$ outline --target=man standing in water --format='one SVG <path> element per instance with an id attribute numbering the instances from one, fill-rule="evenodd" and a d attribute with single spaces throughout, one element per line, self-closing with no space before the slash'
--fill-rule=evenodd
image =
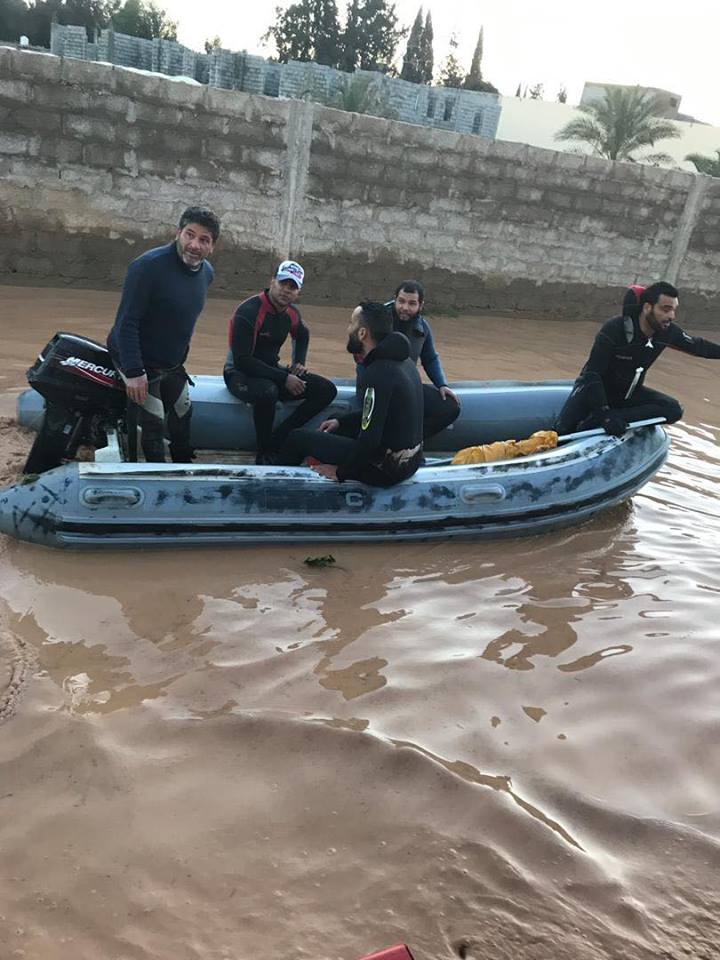
<path id="1" fill-rule="evenodd" d="M 576 381 L 556 423 L 557 432 L 562 435 L 579 430 L 602 426 L 608 434 L 622 437 L 631 421 L 662 417 L 670 424 L 682 418 L 683 409 L 676 399 L 644 386 L 646 372 L 667 347 L 702 358 L 720 359 L 720 344 L 688 335 L 674 321 L 679 301 L 677 288 L 662 280 L 640 291 L 637 309 L 624 310 L 625 316 L 618 316 L 605 323 L 598 333 L 588 359 Z"/>
<path id="2" fill-rule="evenodd" d="M 298 465 L 308 456 L 320 461 L 312 468 L 331 481 L 358 480 L 373 486 L 388 487 L 412 476 L 422 463 L 422 442 L 423 420 L 422 385 L 405 336 L 393 330 L 392 316 L 385 304 L 365 301 L 353 311 L 348 333 L 347 351 L 361 359 L 364 390 L 362 410 L 324 421 L 319 431 L 297 430 L 290 434 L 280 453 L 279 463 Z"/>
<path id="3" fill-rule="evenodd" d="M 332 402 L 338 390 L 329 379 L 307 372 L 305 365 L 309 340 L 309 332 L 294 304 L 300 295 L 304 280 L 304 269 L 295 261 L 284 261 L 279 266 L 267 289 L 239 304 L 230 322 L 229 347 L 224 369 L 224 378 L 229 391 L 239 399 L 252 405 L 256 435 L 257 452 L 256 463 L 271 464 L 277 461 L 277 452 L 290 432 L 306 423 Z M 278 400 L 301 400 L 299 406 L 273 431 L 275 408 Z M 279 353 L 289 334 L 293 342 L 292 361 L 290 367 L 280 366 Z"/>
<path id="4" fill-rule="evenodd" d="M 172 462 L 190 462 L 193 454 L 190 444 L 191 407 L 188 390 L 188 378 L 184 366 L 195 324 L 204 306 L 214 272 L 207 260 L 219 236 L 220 224 L 214 213 L 202 207 L 189 207 L 182 213 L 173 242 L 150 250 L 133 260 L 128 269 L 115 322 L 108 337 L 108 348 L 126 386 L 128 398 L 140 407 L 139 422 L 142 428 L 142 449 L 147 462 L 164 462 L 164 435 L 166 414 Z"/>
<path id="5" fill-rule="evenodd" d="M 424 286 L 417 280 L 406 280 L 399 285 L 395 293 L 395 298 L 387 304 L 393 318 L 393 329 L 404 334 L 410 343 L 410 356 L 414 363 L 421 364 L 432 384 L 422 384 L 424 410 L 423 421 L 423 436 L 425 440 L 443 430 L 456 420 L 461 410 L 457 397 L 448 385 L 439 356 L 435 347 L 430 325 L 421 313 L 425 297 Z M 363 390 L 363 367 L 359 364 L 357 372 L 357 387 L 360 394 Z"/>

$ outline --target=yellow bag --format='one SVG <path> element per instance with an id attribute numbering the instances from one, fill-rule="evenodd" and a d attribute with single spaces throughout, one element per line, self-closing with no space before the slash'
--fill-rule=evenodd
<path id="1" fill-rule="evenodd" d="M 465 448 L 457 452 L 452 460 L 452 465 L 463 465 L 484 463 L 530 455 L 555 448 L 558 442 L 558 434 L 554 431 L 537 431 L 528 438 L 520 441 L 512 440 L 502 441 Z"/>

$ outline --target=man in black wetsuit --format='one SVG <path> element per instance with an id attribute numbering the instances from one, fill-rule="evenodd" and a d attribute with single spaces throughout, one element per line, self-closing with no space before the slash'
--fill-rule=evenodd
<path id="1" fill-rule="evenodd" d="M 423 436 L 425 440 L 443 430 L 456 420 L 460 412 L 458 398 L 448 385 L 434 342 L 430 325 L 421 313 L 424 304 L 425 292 L 422 284 L 415 280 L 406 280 L 397 287 L 394 300 L 388 302 L 393 320 L 393 329 L 404 334 L 408 339 L 410 346 L 410 356 L 413 362 L 421 364 L 431 382 L 423 384 L 423 401 L 424 405 Z M 359 364 L 357 370 L 357 392 L 361 396 L 364 388 L 363 377 L 363 365 Z"/>
<path id="2" fill-rule="evenodd" d="M 147 251 L 132 262 L 128 269 L 116 318 L 108 338 L 108 348 L 126 386 L 128 398 L 140 407 L 139 422 L 142 428 L 142 449 L 147 462 L 164 462 L 164 439 L 166 414 L 172 462 L 190 462 L 193 455 L 190 442 L 191 406 L 188 391 L 188 377 L 183 366 L 196 322 L 203 308 L 214 273 L 206 258 L 211 254 L 219 235 L 220 223 L 215 214 L 205 208 L 189 207 L 181 216 L 174 240 L 169 244 Z"/>
<path id="3" fill-rule="evenodd" d="M 365 301 L 354 310 L 348 332 L 347 350 L 354 355 L 362 357 L 364 390 L 362 410 L 324 421 L 319 431 L 297 430 L 290 434 L 281 451 L 279 462 L 298 465 L 308 456 L 320 461 L 312 468 L 327 479 L 340 482 L 353 479 L 375 486 L 388 487 L 412 476 L 422 463 L 422 442 L 423 424 L 422 385 L 405 335 L 393 331 L 392 315 L 384 304 Z"/>
<path id="4" fill-rule="evenodd" d="M 658 282 L 641 291 L 637 308 L 624 310 L 625 316 L 618 316 L 605 323 L 598 333 L 588 359 L 574 385 L 573 389 L 558 418 L 556 428 L 560 435 L 601 425 L 609 435 L 622 436 L 631 421 L 662 417 L 670 424 L 681 418 L 683 411 L 677 400 L 643 385 L 647 371 L 667 346 L 701 358 L 720 359 L 720 344 L 688 335 L 674 321 L 678 303 L 678 290 L 667 282 Z"/>
<path id="5" fill-rule="evenodd" d="M 277 452 L 290 432 L 306 423 L 332 402 L 338 391 L 329 379 L 307 372 L 305 365 L 310 334 L 294 304 L 300 294 L 304 280 L 304 269 L 295 261 L 283 261 L 265 291 L 239 304 L 230 322 L 229 347 L 224 369 L 224 377 L 227 387 L 234 396 L 252 405 L 257 443 L 257 463 L 274 463 L 277 459 Z M 273 431 L 275 407 L 278 400 L 302 400 L 299 406 Z M 289 334 L 293 338 L 292 361 L 289 367 L 279 366 L 279 353 Z"/>

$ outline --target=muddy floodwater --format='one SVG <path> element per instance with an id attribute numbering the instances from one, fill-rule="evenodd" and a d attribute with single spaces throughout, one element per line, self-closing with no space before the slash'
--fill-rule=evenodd
<path id="1" fill-rule="evenodd" d="M 302 560 L 331 549 L 273 546 L 238 549 L 63 553 L 0 539 L 0 958 L 32 960 L 241 960 L 270 957 L 347 960 L 405 939 L 419 960 L 460 957 L 476 960 L 716 960 L 720 955 L 720 363 L 665 352 L 648 383 L 682 399 L 686 418 L 669 430 L 673 445 L 667 466 L 629 503 L 575 529 L 533 538 L 493 543 L 332 545 L 335 567 L 311 569 Z M 432 328 L 451 379 L 574 377 L 588 351 L 597 323 L 543 323 L 519 319 L 438 317 Z M 11 420 L 26 368 L 57 328 L 103 339 L 115 313 L 115 293 L 0 287 L 3 362 L 0 371 L 0 471 L 6 481 L 17 471 L 29 443 Z M 344 345 L 348 309 L 305 308 L 311 331 L 309 367 L 325 374 L 352 375 Z M 232 303 L 213 299 L 199 323 L 187 367 L 198 373 L 220 373 Z M 720 341 L 720 328 L 700 333 Z"/>

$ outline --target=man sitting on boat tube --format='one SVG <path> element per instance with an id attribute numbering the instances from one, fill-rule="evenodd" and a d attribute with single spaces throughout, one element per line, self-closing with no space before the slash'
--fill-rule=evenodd
<path id="1" fill-rule="evenodd" d="M 679 302 L 677 289 L 669 283 L 661 281 L 646 288 L 633 286 L 628 290 L 623 303 L 623 314 L 608 321 L 598 332 L 589 356 L 556 422 L 557 432 L 562 435 L 575 431 L 602 426 L 609 435 L 622 436 L 632 421 L 661 417 L 672 424 L 682 417 L 682 407 L 676 399 L 644 386 L 646 372 L 667 346 L 701 358 L 720 359 L 720 344 L 688 335 L 674 321 Z"/>
<path id="2" fill-rule="evenodd" d="M 404 334 L 410 343 L 410 356 L 415 363 L 421 365 L 431 383 L 423 383 L 423 401 L 424 405 L 423 436 L 424 440 L 439 433 L 453 423 L 459 415 L 460 409 L 458 398 L 448 385 L 441 361 L 434 344 L 431 328 L 422 313 L 425 297 L 424 285 L 416 280 L 405 280 L 396 288 L 394 300 L 387 302 L 393 319 L 393 329 Z M 362 391 L 363 366 L 359 364 L 357 370 L 358 393 Z"/>
<path id="3" fill-rule="evenodd" d="M 304 280 L 304 269 L 295 261 L 284 261 L 279 266 L 268 288 L 238 305 L 230 321 L 229 332 L 229 348 L 224 369 L 224 378 L 229 391 L 239 399 L 252 405 L 256 437 L 258 464 L 276 464 L 278 451 L 290 431 L 305 424 L 332 402 L 338 390 L 329 379 L 308 372 L 305 366 L 310 333 L 294 303 L 300 295 Z M 298 407 L 273 431 L 273 425 L 277 400 L 302 400 Z M 289 334 L 293 342 L 291 366 L 280 366 L 279 353 Z"/>
<path id="4" fill-rule="evenodd" d="M 291 433 L 280 452 L 279 463 L 298 466 L 307 456 L 319 461 L 311 467 L 320 475 L 332 481 L 358 480 L 373 486 L 388 487 L 411 477 L 422 463 L 423 409 L 422 385 L 415 363 L 411 357 L 408 339 L 401 333 L 393 331 L 393 318 L 387 307 L 380 303 L 365 300 L 353 311 L 348 333 L 347 351 L 362 358 L 364 390 L 362 410 L 324 421 L 318 430 L 296 430 Z"/>

